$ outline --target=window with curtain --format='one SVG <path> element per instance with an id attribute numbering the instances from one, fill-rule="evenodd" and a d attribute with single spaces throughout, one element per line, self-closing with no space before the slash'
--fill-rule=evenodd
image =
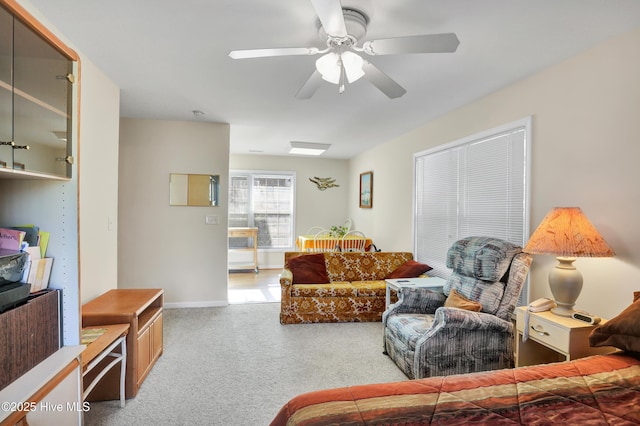
<path id="1" fill-rule="evenodd" d="M 445 278 L 451 273 L 446 267 L 446 254 L 449 247 L 458 239 L 470 236 L 490 236 L 500 238 L 524 246 L 529 233 L 529 175 L 531 119 L 527 118 L 492 130 L 414 155 L 414 252 L 417 259 L 435 268 L 428 274 Z M 521 297 L 522 304 L 528 297 L 528 288 L 524 288 Z"/>
<path id="2" fill-rule="evenodd" d="M 229 189 L 229 227 L 258 227 L 258 249 L 284 249 L 293 247 L 293 240 L 295 177 L 294 172 L 249 172 L 231 171 Z M 234 248 L 246 246 L 246 241 L 240 238 L 236 242 L 233 237 L 229 242 L 230 248 Z"/>

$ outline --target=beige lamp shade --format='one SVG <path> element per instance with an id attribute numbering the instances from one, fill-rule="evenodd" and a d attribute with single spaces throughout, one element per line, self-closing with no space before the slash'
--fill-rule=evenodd
<path id="1" fill-rule="evenodd" d="M 599 233 L 582 212 L 580 208 L 574 207 L 558 207 L 550 210 L 533 234 L 522 251 L 533 254 L 547 254 L 557 256 L 558 264 L 549 272 L 549 285 L 557 306 L 550 311 L 557 315 L 570 317 L 574 311 L 573 307 L 582 289 L 583 283 L 583 277 L 573 264 L 576 257 L 609 257 L 614 256 L 614 252 Z"/>
<path id="2" fill-rule="evenodd" d="M 532 254 L 546 254 L 565 257 L 613 257 L 615 253 L 583 213 L 579 207 L 557 207 L 550 210 L 528 241 L 523 251 Z"/>

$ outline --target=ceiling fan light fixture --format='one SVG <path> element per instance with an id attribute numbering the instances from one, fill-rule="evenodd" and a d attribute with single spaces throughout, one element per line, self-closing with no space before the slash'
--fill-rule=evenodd
<path id="1" fill-rule="evenodd" d="M 321 75 L 324 80 L 331 83 L 335 84 L 339 84 L 341 70 L 340 59 L 339 55 L 334 52 L 331 52 L 319 58 L 316 62 L 316 68 Z"/>
<path id="2" fill-rule="evenodd" d="M 307 155 L 317 156 L 323 154 L 332 145 L 328 144 L 316 143 L 305 142 L 291 141 L 290 144 L 291 146 L 289 152 L 290 154 Z"/>
<path id="3" fill-rule="evenodd" d="M 350 51 L 346 51 L 341 54 L 341 58 L 345 71 L 348 82 L 353 83 L 365 75 L 363 69 L 364 61 L 362 57 L 355 53 Z"/>
<path id="4" fill-rule="evenodd" d="M 341 84 L 341 75 L 344 69 L 348 83 L 352 83 L 364 76 L 363 66 L 364 62 L 363 58 L 355 53 L 347 50 L 339 55 L 335 52 L 331 52 L 319 58 L 316 62 L 316 68 L 324 80 L 333 84 Z"/>

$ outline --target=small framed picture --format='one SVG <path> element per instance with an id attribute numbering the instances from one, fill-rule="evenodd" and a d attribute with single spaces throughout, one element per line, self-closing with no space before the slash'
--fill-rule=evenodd
<path id="1" fill-rule="evenodd" d="M 369 171 L 360 174 L 360 185 L 359 208 L 372 208 L 373 186 L 373 172 Z"/>

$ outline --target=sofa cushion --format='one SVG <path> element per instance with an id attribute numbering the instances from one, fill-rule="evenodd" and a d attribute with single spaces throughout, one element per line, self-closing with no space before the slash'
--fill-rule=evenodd
<path id="1" fill-rule="evenodd" d="M 357 296 L 369 296 L 386 297 L 386 282 L 381 280 L 377 280 L 375 281 L 355 281 L 351 283 L 357 292 Z"/>
<path id="2" fill-rule="evenodd" d="M 444 304 L 445 307 L 450 307 L 468 310 L 477 312 L 482 309 L 482 305 L 476 301 L 470 300 L 461 295 L 454 289 L 452 289 Z"/>
<path id="3" fill-rule="evenodd" d="M 418 277 L 422 274 L 432 269 L 429 265 L 418 262 L 414 260 L 409 260 L 401 265 L 386 276 L 387 279 L 406 278 L 414 278 Z"/>
<path id="4" fill-rule="evenodd" d="M 591 333 L 589 337 L 589 342 L 592 347 L 608 346 L 612 346 L 625 351 L 640 353 L 640 292 L 634 292 L 634 302 L 618 315 L 607 322 L 595 328 Z"/>
<path id="5" fill-rule="evenodd" d="M 460 240 L 452 245 L 447 254 L 447 267 L 452 269 L 454 273 L 484 281 L 495 282 L 501 280 L 505 275 L 509 267 L 514 256 L 522 251 L 520 246 L 498 239 L 487 237 L 469 237 Z"/>
<path id="6" fill-rule="evenodd" d="M 357 296 L 357 291 L 351 283 L 347 282 L 333 282 L 335 283 L 315 284 L 296 284 L 292 286 L 291 293 L 292 297 L 330 297 L 341 296 L 345 297 L 350 296 Z"/>
<path id="7" fill-rule="evenodd" d="M 330 282 L 326 269 L 325 256 L 321 253 L 311 254 L 295 257 L 289 260 L 288 265 L 293 275 L 293 284 L 321 284 Z"/>
<path id="8" fill-rule="evenodd" d="M 412 258 L 412 254 L 407 252 L 328 252 L 325 253 L 327 268 L 327 273 L 331 281 L 357 281 L 384 280 L 389 273 L 404 263 Z"/>

